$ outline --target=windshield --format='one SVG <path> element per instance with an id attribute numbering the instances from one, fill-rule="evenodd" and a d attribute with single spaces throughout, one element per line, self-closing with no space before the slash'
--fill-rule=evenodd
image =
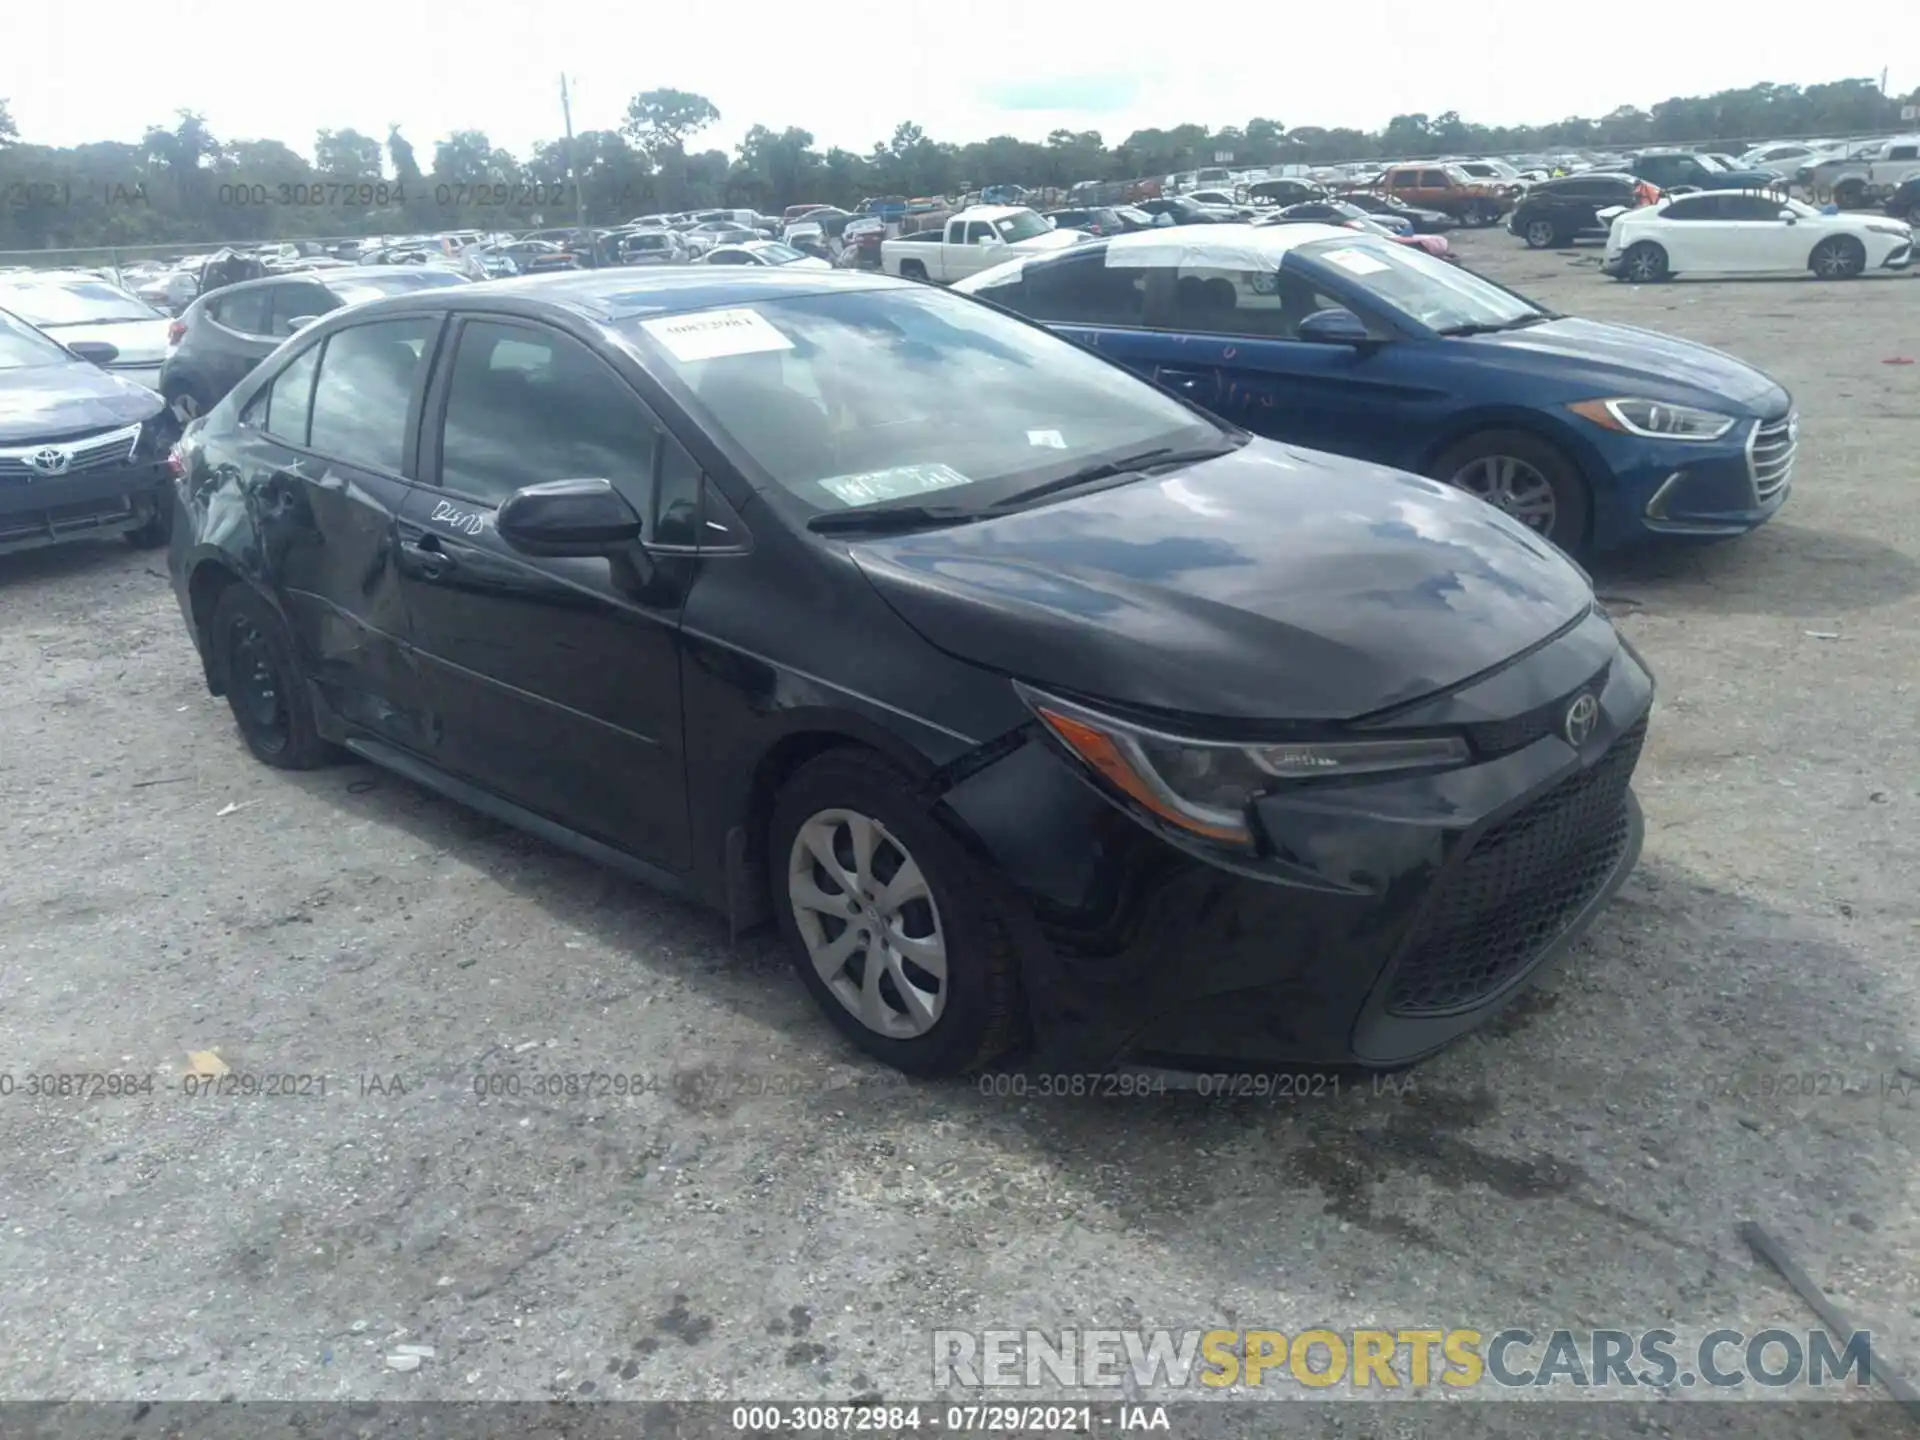
<path id="1" fill-rule="evenodd" d="M 1478 178 L 1455 164 L 1444 167 L 1444 172 L 1453 184 L 1475 184 Z"/>
<path id="2" fill-rule="evenodd" d="M 0 371 L 36 368 L 72 363 L 73 357 L 55 342 L 5 312 L 0 312 Z"/>
<path id="3" fill-rule="evenodd" d="M 1123 370 L 1037 328 L 950 292 L 915 286 L 809 295 L 759 304 L 627 322 L 623 332 L 690 409 L 703 415 L 761 489 L 792 496 L 814 514 L 908 501 L 978 510 L 1008 495 L 1105 461 L 1164 447 L 1225 449 L 1232 441 L 1216 425 Z"/>
<path id="4" fill-rule="evenodd" d="M 1352 239 L 1314 241 L 1295 252 L 1300 258 L 1330 268 L 1341 280 L 1429 329 L 1442 330 L 1463 326 L 1501 326 L 1549 312 L 1469 272 L 1430 256 L 1417 247 L 1356 237 Z"/>
<path id="5" fill-rule="evenodd" d="M 0 302 L 31 324 L 44 329 L 126 321 L 153 320 L 165 317 L 130 294 L 105 281 L 28 282 L 4 287 L 0 292 Z"/>
<path id="6" fill-rule="evenodd" d="M 1779 202 L 1781 208 L 1799 218 L 1818 218 L 1821 212 L 1814 207 L 1799 200 L 1783 198 Z"/>
<path id="7" fill-rule="evenodd" d="M 1730 172 L 1732 168 L 1726 162 L 1715 156 L 1704 154 L 1700 154 L 1695 157 L 1707 170 L 1724 173 Z"/>
<path id="8" fill-rule="evenodd" d="M 1017 243 L 1047 233 L 1051 227 L 1039 216 L 1029 210 L 994 221 L 994 228 L 1001 238 L 1009 243 Z"/>

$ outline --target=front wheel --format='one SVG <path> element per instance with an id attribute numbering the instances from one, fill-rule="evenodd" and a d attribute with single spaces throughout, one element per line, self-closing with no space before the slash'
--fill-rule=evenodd
<path id="1" fill-rule="evenodd" d="M 1539 249 L 1550 248 L 1559 243 L 1559 234 L 1553 222 L 1543 219 L 1537 219 L 1527 223 L 1523 229 L 1523 237 L 1529 248 Z"/>
<path id="2" fill-rule="evenodd" d="M 1671 273 L 1667 254 L 1663 247 L 1653 242 L 1643 241 L 1632 245 L 1622 258 L 1620 277 L 1630 283 L 1658 283 L 1669 279 Z"/>
<path id="3" fill-rule="evenodd" d="M 767 838 L 774 906 L 803 983 L 837 1029 L 865 1053 L 907 1073 L 928 1076 L 967 1074 L 1002 1054 L 1020 1037 L 1023 1014 L 1011 941 L 986 872 L 931 816 L 935 798 L 873 751 L 846 747 L 808 761 L 786 784 L 776 800 Z"/>
<path id="4" fill-rule="evenodd" d="M 1860 241 L 1850 236 L 1833 236 L 1819 243 L 1809 256 L 1809 267 L 1818 278 L 1829 280 L 1852 279 L 1863 273 L 1866 266 L 1866 253 Z"/>
<path id="5" fill-rule="evenodd" d="M 257 759 L 277 769 L 312 769 L 328 762 L 335 752 L 319 735 L 308 690 L 283 622 L 270 605 L 244 583 L 233 583 L 219 596 L 210 628 L 211 656 L 223 681 L 225 694 L 244 742 Z"/>
<path id="6" fill-rule="evenodd" d="M 1585 543 L 1589 505 L 1587 487 L 1576 466 L 1551 443 L 1524 431 L 1490 430 L 1465 438 L 1439 455 L 1428 472 L 1433 477 L 1484 500 L 1572 554 Z"/>

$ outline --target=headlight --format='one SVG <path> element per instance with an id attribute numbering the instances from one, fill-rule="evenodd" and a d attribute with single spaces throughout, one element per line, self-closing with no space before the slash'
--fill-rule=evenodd
<path id="1" fill-rule="evenodd" d="M 1611 398 L 1585 401 L 1568 406 L 1573 412 L 1604 428 L 1644 437 L 1690 441 L 1709 441 L 1725 435 L 1737 422 L 1736 417 L 1691 407 L 1638 398 Z"/>
<path id="2" fill-rule="evenodd" d="M 1162 820 L 1204 840 L 1249 849 L 1254 839 L 1245 812 L 1255 796 L 1286 784 L 1336 777 L 1459 765 L 1471 757 L 1463 739 L 1445 736 L 1249 745 L 1188 738 L 1154 731 L 1095 712 L 1015 682 L 1019 696 L 1067 749 L 1113 788 Z"/>

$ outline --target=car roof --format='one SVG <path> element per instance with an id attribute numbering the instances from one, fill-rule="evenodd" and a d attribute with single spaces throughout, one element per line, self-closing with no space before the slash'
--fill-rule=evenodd
<path id="1" fill-rule="evenodd" d="M 1155 263 L 1160 253 L 1175 252 L 1216 256 L 1227 253 L 1254 266 L 1278 265 L 1289 252 L 1313 241 L 1328 239 L 1356 240 L 1358 233 L 1340 226 L 1305 223 L 1266 227 L 1249 224 L 1221 224 L 1167 227 L 1121 234 L 1105 242 L 1109 265 L 1116 255 L 1125 257 L 1124 263 L 1144 265 Z"/>
<path id="2" fill-rule="evenodd" d="M 622 267 L 605 271 L 574 271 L 512 278 L 479 285 L 418 290 L 369 302 L 354 313 L 416 309 L 536 311 L 544 307 L 557 307 L 602 324 L 724 306 L 767 302 L 813 294 L 886 289 L 920 289 L 918 283 L 866 272 L 754 267 Z"/>

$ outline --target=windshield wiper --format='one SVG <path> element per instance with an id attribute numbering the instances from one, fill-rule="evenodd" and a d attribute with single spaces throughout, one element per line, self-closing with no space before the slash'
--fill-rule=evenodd
<path id="1" fill-rule="evenodd" d="M 927 506 L 916 503 L 887 506 L 873 506 L 826 512 L 812 517 L 807 522 L 807 528 L 817 533 L 879 533 L 891 530 L 957 524 L 980 518 L 987 512 L 950 506 Z"/>
<path id="2" fill-rule="evenodd" d="M 1202 462 L 1232 453 L 1241 443 L 1181 450 L 1174 447 L 1161 447 L 1117 460 L 1094 463 L 1058 478 L 1016 492 L 998 501 L 983 513 L 997 515 L 1024 508 L 1038 499 L 1109 479 Z"/>
<path id="3" fill-rule="evenodd" d="M 1510 331 L 1546 322 L 1559 317 L 1551 313 L 1540 312 L 1497 323 L 1469 322 L 1443 327 L 1437 330 L 1437 334 L 1450 337 L 1469 336 Z"/>

